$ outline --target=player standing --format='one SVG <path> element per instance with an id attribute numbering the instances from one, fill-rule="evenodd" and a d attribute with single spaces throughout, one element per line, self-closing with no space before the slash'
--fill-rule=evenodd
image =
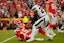
<path id="1" fill-rule="evenodd" d="M 34 5 L 32 8 L 33 11 L 36 12 L 39 17 L 39 19 L 33 24 L 32 29 L 32 33 L 29 35 L 32 37 L 28 40 L 26 41 L 29 42 L 33 41 L 35 36 L 39 33 L 38 32 L 39 28 L 38 30 L 39 27 L 43 28 L 43 30 L 47 31 L 47 29 L 44 29 L 47 24 L 49 20 L 49 17 L 46 13 L 44 9 L 43 9 L 38 5 Z M 46 31 L 46 34 L 45 34 L 48 38 L 53 39 L 53 36 L 49 35 Z M 45 25 L 45 26 L 44 27 L 44 25 Z"/>
<path id="2" fill-rule="evenodd" d="M 60 30 L 58 25 L 58 21 L 57 16 L 58 16 L 56 12 L 57 8 L 56 9 L 56 5 L 54 1 L 55 0 L 48 0 L 46 3 L 46 11 L 48 14 L 50 18 L 50 20 L 47 28 L 50 30 L 49 32 L 51 32 L 49 33 L 53 35 L 51 36 L 56 36 L 55 32 L 54 34 L 52 27 L 53 28 L 54 25 L 56 27 L 58 32 L 64 32 Z M 49 29 L 49 28 L 50 28 L 51 29 Z"/>

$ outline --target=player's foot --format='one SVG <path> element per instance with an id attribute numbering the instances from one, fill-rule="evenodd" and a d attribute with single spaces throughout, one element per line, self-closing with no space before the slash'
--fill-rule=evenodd
<path id="1" fill-rule="evenodd" d="M 60 29 L 64 31 L 64 27 L 63 29 Z"/>
<path id="2" fill-rule="evenodd" d="M 56 37 L 56 34 L 54 34 L 53 37 Z"/>
<path id="3" fill-rule="evenodd" d="M 45 39 L 41 38 L 35 38 L 36 41 L 43 41 Z"/>
<path id="4" fill-rule="evenodd" d="M 51 40 L 53 40 L 53 36 L 48 34 L 46 36 Z"/>
<path id="5" fill-rule="evenodd" d="M 59 33 L 63 33 L 64 31 L 62 30 L 58 30 Z"/>
<path id="6" fill-rule="evenodd" d="M 25 41 L 27 42 L 31 42 L 35 40 L 32 38 L 29 39 Z"/>
<path id="7" fill-rule="evenodd" d="M 50 35 L 53 35 L 51 36 L 55 37 L 57 35 L 54 33 Z"/>

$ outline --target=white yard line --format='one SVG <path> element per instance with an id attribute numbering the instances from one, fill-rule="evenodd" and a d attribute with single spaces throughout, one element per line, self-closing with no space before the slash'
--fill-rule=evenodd
<path id="1" fill-rule="evenodd" d="M 5 40 L 0 42 L 1 43 L 7 42 L 8 41 L 14 38 L 16 36 L 13 36 Z"/>

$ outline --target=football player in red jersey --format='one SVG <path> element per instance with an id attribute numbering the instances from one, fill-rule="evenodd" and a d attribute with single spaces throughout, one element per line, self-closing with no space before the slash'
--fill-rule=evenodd
<path id="1" fill-rule="evenodd" d="M 16 20 L 13 21 L 13 22 L 16 26 L 16 30 L 14 31 L 19 41 L 20 40 L 25 40 L 28 39 L 26 40 L 30 39 L 31 36 L 30 35 L 32 31 L 33 30 L 27 30 L 24 24 L 21 23 L 21 21 L 16 19 Z M 46 34 L 45 31 L 44 31 L 41 29 L 38 30 L 38 31 L 43 34 Z M 40 38 L 35 38 L 34 40 L 42 41 L 44 39 Z"/>
<path id="2" fill-rule="evenodd" d="M 53 28 L 54 25 L 56 27 L 58 32 L 64 32 L 60 30 L 58 25 L 58 21 L 57 16 L 58 16 L 56 12 L 57 9 L 55 4 L 54 0 L 49 0 L 47 1 L 46 2 L 46 9 L 48 16 L 49 14 L 50 20 L 50 21 L 47 28 L 51 28 L 49 29 L 50 31 L 49 32 L 53 35 L 51 36 L 56 36 L 55 32 L 54 34 L 52 27 Z"/>
<path id="3" fill-rule="evenodd" d="M 26 39 L 26 35 L 29 39 L 30 37 L 27 36 L 31 33 L 31 29 L 29 32 L 25 27 L 26 27 L 25 24 L 22 24 L 21 21 L 16 19 L 16 20 L 13 21 L 13 22 L 16 26 L 16 30 L 14 31 L 16 35 L 19 40 L 23 40 Z"/>

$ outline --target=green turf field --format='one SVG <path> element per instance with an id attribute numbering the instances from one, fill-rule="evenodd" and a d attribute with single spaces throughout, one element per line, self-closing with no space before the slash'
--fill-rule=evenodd
<path id="1" fill-rule="evenodd" d="M 44 36 L 40 34 L 39 33 L 36 37 L 44 38 L 44 41 L 36 41 L 30 42 L 20 41 L 15 37 L 3 43 L 64 43 L 64 33 L 58 33 L 55 29 L 54 31 L 57 35 L 54 39 L 53 41 L 47 41 L 45 36 Z M 0 30 L 0 43 L 7 39 L 8 39 L 14 36 L 14 31 L 13 30 L 9 30 L 5 31 Z"/>

